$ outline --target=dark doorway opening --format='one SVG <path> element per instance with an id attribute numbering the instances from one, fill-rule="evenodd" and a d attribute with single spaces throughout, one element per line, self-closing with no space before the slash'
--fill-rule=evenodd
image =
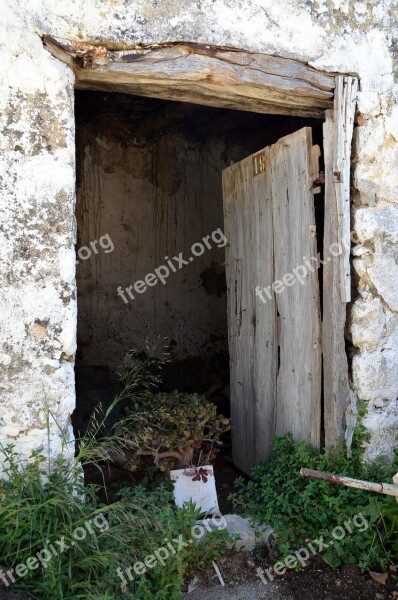
<path id="1" fill-rule="evenodd" d="M 75 431 L 82 431 L 92 410 L 98 403 L 109 404 L 120 386 L 117 372 L 125 354 L 132 347 L 144 348 L 146 338 L 167 337 L 171 361 L 165 369 L 163 391 L 176 390 L 206 394 L 228 416 L 229 361 L 227 327 L 227 304 L 225 274 L 225 245 L 220 235 L 212 237 L 213 232 L 224 231 L 221 175 L 223 169 L 302 127 L 312 127 L 314 144 L 322 145 L 322 120 L 263 114 L 207 107 L 117 93 L 76 91 L 77 219 L 78 349 L 76 361 L 77 407 L 73 417 Z M 162 265 L 170 272 L 163 283 L 134 287 Z M 317 213 L 318 242 L 323 243 L 322 198 L 317 195 L 315 204 Z M 202 255 L 192 256 L 192 246 L 199 242 L 206 247 Z M 180 267 L 176 258 L 181 256 L 189 263 Z M 177 268 L 174 273 L 169 261 Z M 209 235 L 207 246 L 203 240 Z"/>

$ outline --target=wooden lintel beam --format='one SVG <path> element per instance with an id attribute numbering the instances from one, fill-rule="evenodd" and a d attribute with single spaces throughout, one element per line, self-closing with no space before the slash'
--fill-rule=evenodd
<path id="1" fill-rule="evenodd" d="M 45 45 L 53 55 L 73 68 L 76 76 L 76 87 L 83 89 L 104 89 L 218 107 L 244 110 L 263 113 L 284 114 L 322 118 L 325 110 L 333 106 L 334 77 L 297 61 L 255 53 L 188 43 L 162 45 L 153 47 L 117 51 L 87 44 L 62 43 L 47 37 L 44 41 Z"/>

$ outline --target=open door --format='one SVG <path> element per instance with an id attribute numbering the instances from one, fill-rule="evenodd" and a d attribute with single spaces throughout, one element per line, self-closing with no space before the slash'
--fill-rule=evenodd
<path id="1" fill-rule="evenodd" d="M 226 249 L 226 264 L 228 307 L 228 328 L 231 371 L 231 406 L 233 457 L 235 463 L 243 472 L 250 473 L 252 466 L 269 458 L 273 437 L 291 431 L 295 439 L 303 439 L 319 447 L 321 412 L 321 375 L 320 308 L 312 167 L 312 130 L 307 127 L 281 139 L 275 144 L 224 170 L 223 183 L 225 232 L 228 242 Z"/>

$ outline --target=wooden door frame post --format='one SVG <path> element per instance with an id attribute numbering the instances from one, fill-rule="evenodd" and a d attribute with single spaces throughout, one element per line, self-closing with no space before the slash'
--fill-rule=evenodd
<path id="1" fill-rule="evenodd" d="M 343 437 L 345 429 L 345 414 L 350 402 L 351 389 L 349 380 L 347 356 L 345 346 L 345 333 L 347 304 L 351 299 L 350 250 L 351 242 L 351 227 L 350 174 L 351 150 L 358 83 L 355 77 L 337 76 L 333 109 L 325 111 L 324 136 L 325 183 L 325 220 L 323 254 L 324 265 L 323 280 L 323 355 L 324 377 L 324 413 L 325 445 L 333 445 L 338 437 Z"/>

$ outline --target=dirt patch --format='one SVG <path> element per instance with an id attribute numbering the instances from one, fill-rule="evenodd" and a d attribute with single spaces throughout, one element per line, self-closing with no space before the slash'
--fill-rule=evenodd
<path id="1" fill-rule="evenodd" d="M 263 584 L 257 572 L 258 567 L 264 570 L 272 566 L 274 562 L 255 559 L 251 553 L 242 552 L 233 556 L 220 558 L 217 563 L 225 583 L 225 588 L 221 587 L 218 577 L 212 567 L 197 573 L 198 580 L 193 591 L 185 594 L 184 599 L 189 600 L 199 600 L 205 598 L 209 600 L 214 597 L 220 600 L 238 597 L 246 600 L 261 598 L 293 600 L 302 600 L 306 598 L 315 598 L 319 600 L 334 600 L 338 599 L 351 600 L 398 600 L 397 584 L 390 575 L 387 585 L 376 584 L 367 574 L 362 574 L 357 567 L 348 564 L 340 569 L 332 569 L 321 559 L 314 560 L 304 570 L 297 572 L 289 571 L 283 576 L 275 576 L 273 580 Z M 186 593 L 189 582 L 187 582 Z"/>

